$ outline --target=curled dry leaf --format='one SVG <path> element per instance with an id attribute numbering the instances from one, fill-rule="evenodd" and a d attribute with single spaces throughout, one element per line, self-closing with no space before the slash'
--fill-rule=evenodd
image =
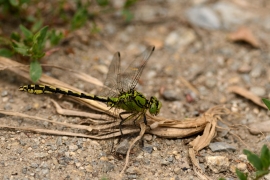
<path id="1" fill-rule="evenodd" d="M 260 46 L 258 39 L 257 39 L 249 29 L 245 27 L 242 27 L 240 28 L 236 31 L 228 35 L 229 40 L 236 42 L 241 41 L 243 41 L 249 44 L 255 48 L 259 48 Z"/>
<path id="2" fill-rule="evenodd" d="M 261 99 L 260 97 L 256 95 L 244 88 L 239 86 L 232 86 L 227 89 L 229 90 L 227 91 L 232 92 L 241 96 L 245 98 L 250 100 L 261 107 L 265 108 L 266 109 L 268 108 L 264 105 L 266 104 L 263 104 Z"/>

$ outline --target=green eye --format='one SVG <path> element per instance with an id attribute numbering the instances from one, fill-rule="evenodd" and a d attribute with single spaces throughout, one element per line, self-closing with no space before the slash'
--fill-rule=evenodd
<path id="1" fill-rule="evenodd" d="M 162 105 L 161 102 L 158 101 L 156 97 L 151 97 L 150 100 L 150 106 L 149 111 L 151 115 L 157 115 L 159 112 Z"/>

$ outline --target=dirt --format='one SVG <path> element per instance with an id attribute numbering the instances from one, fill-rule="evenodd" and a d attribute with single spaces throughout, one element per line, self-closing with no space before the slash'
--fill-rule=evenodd
<path id="1" fill-rule="evenodd" d="M 232 25 L 226 29 L 207 29 L 199 27 L 189 22 L 185 13 L 187 9 L 195 6 L 199 1 L 141 1 L 136 3 L 132 10 L 135 16 L 134 20 L 130 23 L 124 23 L 119 13 L 105 14 L 95 21 L 101 32 L 94 35 L 90 33 L 91 23 L 89 22 L 82 28 L 70 33 L 65 43 L 60 45 L 58 50 L 42 60 L 43 63 L 51 64 L 86 73 L 102 81 L 105 79 L 108 66 L 115 52 L 120 51 L 122 59 L 122 66 L 127 66 L 137 54 L 141 52 L 149 45 L 155 45 L 156 48 L 141 76 L 137 89 L 148 97 L 155 95 L 162 103 L 162 108 L 158 116 L 174 119 L 199 116 L 208 109 L 217 105 L 225 105 L 239 116 L 223 117 L 230 129 L 229 133 L 219 134 L 211 142 L 225 142 L 236 147 L 232 150 L 228 149 L 214 153 L 208 146 L 198 153 L 198 160 L 205 174 L 213 179 L 224 177 L 236 180 L 236 175 L 233 169 L 241 163 L 248 165 L 243 171 L 252 172 L 246 159 L 242 157 L 242 150 L 247 149 L 258 153 L 263 144 L 267 144 L 267 133 L 251 134 L 247 127 L 248 124 L 269 121 L 269 112 L 251 101 L 228 91 L 230 86 L 239 86 L 251 91 L 261 97 L 270 98 L 269 74 L 270 56 L 268 49 L 270 29 L 266 22 L 267 18 L 269 23 L 269 1 L 259 1 L 255 4 L 245 1 L 238 2 L 230 0 L 230 3 L 252 14 L 252 19 L 236 25 Z M 111 140 L 95 140 L 84 138 L 50 135 L 39 133 L 4 128 L 0 129 L 0 179 L 119 179 L 119 174 L 125 163 L 125 159 L 123 155 L 116 156 L 110 153 L 109 145 Z M 132 151 L 128 168 L 124 174 L 123 179 L 201 179 L 195 172 L 188 155 L 189 142 L 193 140 L 197 135 L 183 138 L 166 139 L 151 135 L 145 135 L 142 142 L 136 145 Z M 96 112 L 62 96 L 52 95 L 43 95 L 37 96 L 18 91 L 19 86 L 32 83 L 7 70 L 1 70 L 0 75 L 0 97 L 1 101 L 0 108 L 9 111 L 21 112 L 30 115 L 66 122 L 81 123 L 85 118 L 58 115 L 49 99 L 54 99 L 64 108 L 90 112 Z M 70 74 L 53 68 L 44 68 L 44 73 L 76 87 L 90 93 L 98 93 L 98 87 L 79 80 Z M 52 129 L 66 130 L 62 127 L 56 127 L 49 123 L 35 122 L 26 119 L 0 115 L 1 124 L 20 127 L 29 126 Z M 246 27 L 258 42 L 257 48 L 248 39 L 246 34 L 240 43 L 228 39 L 231 33 L 236 32 L 239 27 Z M 215 172 L 209 166 L 206 159 L 211 156 L 222 156 L 228 158 L 229 163 L 223 171 Z M 182 77 L 196 89 L 191 89 L 183 83 Z M 210 1 L 205 4 L 211 6 L 219 1 Z M 151 150 L 147 149 L 149 145 Z"/>

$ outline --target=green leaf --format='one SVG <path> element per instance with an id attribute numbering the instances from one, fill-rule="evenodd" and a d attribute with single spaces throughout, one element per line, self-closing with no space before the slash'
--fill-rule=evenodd
<path id="1" fill-rule="evenodd" d="M 44 46 L 46 38 L 47 30 L 48 30 L 48 26 L 47 26 L 43 27 L 43 28 L 38 31 L 40 32 L 37 32 L 35 36 L 36 36 L 37 43 L 39 44 L 40 48 L 43 46 Z"/>
<path id="2" fill-rule="evenodd" d="M 134 3 L 138 0 L 126 0 L 125 5 L 124 3 L 124 8 L 128 8 L 134 4 L 136 4 Z"/>
<path id="3" fill-rule="evenodd" d="M 236 168 L 236 173 L 239 179 L 242 180 L 247 180 L 247 174 L 242 172 L 237 169 Z"/>
<path id="4" fill-rule="evenodd" d="M 263 98 L 262 100 L 269 110 L 270 110 L 270 100 Z"/>
<path id="5" fill-rule="evenodd" d="M 45 54 L 43 51 L 46 39 L 47 29 L 48 31 L 48 26 L 46 26 L 41 29 L 35 34 L 33 39 L 34 43 L 32 49 L 32 57 L 33 55 L 32 59 L 38 59 L 42 58 Z"/>
<path id="6" fill-rule="evenodd" d="M 24 56 L 30 56 L 29 51 L 30 50 L 26 47 L 13 47 L 14 50 L 18 53 Z"/>
<path id="7" fill-rule="evenodd" d="M 262 177 L 265 175 L 267 175 L 269 172 L 269 170 L 263 170 L 261 171 L 256 171 L 256 176 L 257 178 Z"/>
<path id="8" fill-rule="evenodd" d="M 17 6 L 19 5 L 19 0 L 9 0 L 9 1 L 11 5 L 16 7 Z"/>
<path id="9" fill-rule="evenodd" d="M 43 21 L 39 19 L 40 20 L 36 20 L 31 29 L 32 32 L 36 32 L 42 27 Z"/>
<path id="10" fill-rule="evenodd" d="M 57 32 L 53 29 L 50 34 L 49 36 L 51 45 L 55 45 L 59 44 L 60 41 L 64 36 L 62 32 L 55 33 Z"/>
<path id="11" fill-rule="evenodd" d="M 19 26 L 24 35 L 26 39 L 32 39 L 33 35 L 33 33 L 25 27 L 22 25 Z"/>
<path id="12" fill-rule="evenodd" d="M 131 13 L 132 12 L 127 9 L 123 9 L 122 12 L 122 14 L 126 22 L 130 22 L 133 18 L 135 16 Z"/>
<path id="13" fill-rule="evenodd" d="M 251 152 L 247 150 L 242 151 L 247 155 L 247 158 L 252 165 L 257 169 L 255 170 L 263 170 L 263 165 L 260 158 L 259 159 L 258 155 L 254 154 Z"/>
<path id="14" fill-rule="evenodd" d="M 12 57 L 13 53 L 11 50 L 5 48 L 1 48 L 3 49 L 0 49 L 0 56 L 7 57 Z"/>
<path id="15" fill-rule="evenodd" d="M 73 17 L 71 21 L 71 29 L 74 30 L 83 26 L 86 22 L 88 18 L 88 13 L 86 9 L 85 8 L 82 8 L 78 9 L 78 10 Z"/>
<path id="16" fill-rule="evenodd" d="M 109 0 L 96 0 L 96 2 L 97 2 L 99 6 L 104 6 L 102 7 L 109 5 Z"/>
<path id="17" fill-rule="evenodd" d="M 20 36 L 18 33 L 14 32 L 12 32 L 11 37 L 11 39 L 16 41 L 19 42 L 21 37 Z"/>
<path id="18" fill-rule="evenodd" d="M 32 61 L 31 60 L 30 67 L 30 77 L 33 82 L 37 82 L 41 76 L 42 74 L 42 69 L 40 63 L 36 60 Z"/>
<path id="19" fill-rule="evenodd" d="M 265 170 L 269 168 L 270 164 L 270 153 L 268 147 L 265 145 L 264 145 L 261 150 L 261 154 L 260 158 L 262 162 L 263 166 L 264 171 Z"/>

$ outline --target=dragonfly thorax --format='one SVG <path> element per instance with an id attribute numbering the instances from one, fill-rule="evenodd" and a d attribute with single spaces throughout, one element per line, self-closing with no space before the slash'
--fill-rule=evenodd
<path id="1" fill-rule="evenodd" d="M 161 107 L 161 103 L 158 101 L 156 97 L 151 97 L 149 101 L 142 93 L 141 93 L 137 91 L 133 90 L 130 91 L 122 94 L 117 97 L 113 97 L 109 98 L 108 99 L 107 105 L 111 107 L 119 108 L 129 112 L 143 112 L 145 113 L 148 109 L 151 115 L 156 115 L 158 114 Z"/>

